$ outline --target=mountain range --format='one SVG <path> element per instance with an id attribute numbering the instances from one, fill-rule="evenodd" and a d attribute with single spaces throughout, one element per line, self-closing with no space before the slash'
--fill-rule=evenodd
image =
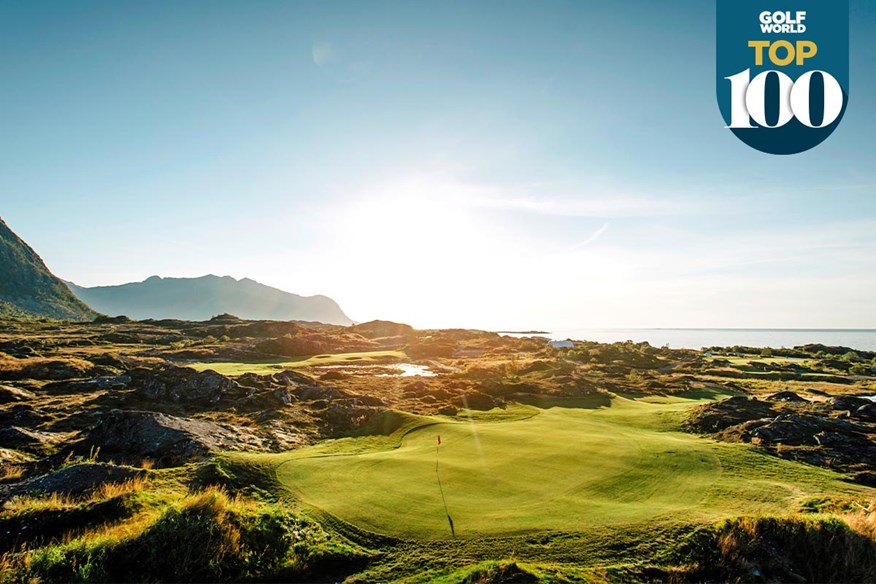
<path id="1" fill-rule="evenodd" d="M 9 228 L 0 217 L 0 318 L 34 318 L 43 317 L 84 321 L 93 319 L 97 313 L 71 293 L 67 286 L 49 270 L 39 255 Z"/>
<path id="2" fill-rule="evenodd" d="M 334 300 L 325 296 L 301 296 L 264 285 L 247 278 L 239 280 L 228 276 L 208 275 L 196 278 L 163 278 L 155 275 L 144 281 L 115 286 L 83 287 L 66 282 L 73 294 L 98 312 L 110 315 L 124 315 L 137 320 L 154 319 L 206 320 L 220 314 L 229 313 L 247 320 L 294 320 L 317 321 L 329 324 L 350 325 L 351 321 Z"/>
<path id="3" fill-rule="evenodd" d="M 247 278 L 239 280 L 211 275 L 195 278 L 164 278 L 153 276 L 142 282 L 90 288 L 63 281 L 54 275 L 35 251 L 9 228 L 0 217 L 0 318 L 49 318 L 82 321 L 91 321 L 100 314 L 115 316 L 124 315 L 134 319 L 173 319 L 202 321 L 221 314 L 230 313 L 247 320 L 291 320 L 316 321 L 330 324 L 349 325 L 353 323 L 333 299 L 323 296 L 301 296 L 264 285 Z"/>

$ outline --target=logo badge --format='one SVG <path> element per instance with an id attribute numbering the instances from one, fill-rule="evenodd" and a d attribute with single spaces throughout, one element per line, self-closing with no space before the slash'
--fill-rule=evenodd
<path id="1" fill-rule="evenodd" d="M 749 146 L 763 152 L 780 155 L 796 154 L 813 148 L 830 136 L 842 120 L 849 101 L 849 0 L 717 0 L 717 95 L 719 107 L 727 128 Z"/>

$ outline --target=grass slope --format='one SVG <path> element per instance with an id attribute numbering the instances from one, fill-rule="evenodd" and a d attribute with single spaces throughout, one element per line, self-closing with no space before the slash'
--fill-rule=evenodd
<path id="1" fill-rule="evenodd" d="M 856 493 L 865 489 L 841 482 L 836 473 L 762 455 L 749 446 L 719 443 L 674 431 L 685 410 L 704 399 L 699 396 L 686 398 L 614 399 L 609 408 L 553 407 L 544 410 L 520 405 L 504 419 L 481 415 L 479 419 L 421 418 L 403 423 L 395 433 L 334 441 L 280 455 L 240 455 L 237 461 L 273 467 L 279 481 L 300 500 L 361 529 L 394 536 L 431 539 L 449 537 L 449 529 L 436 479 L 435 464 L 437 435 L 441 436 L 439 475 L 458 536 L 507 535 L 535 531 L 589 532 L 618 527 L 713 521 L 721 517 L 753 513 L 784 513 L 802 498 L 830 493 Z M 520 415 L 524 406 L 529 408 L 529 415 Z"/>
<path id="2" fill-rule="evenodd" d="M 98 314 L 76 298 L 63 282 L 53 275 L 38 254 L 11 230 L 0 217 L 0 318 L 25 319 L 46 317 L 57 319 L 67 319 L 80 321 L 91 320 Z"/>

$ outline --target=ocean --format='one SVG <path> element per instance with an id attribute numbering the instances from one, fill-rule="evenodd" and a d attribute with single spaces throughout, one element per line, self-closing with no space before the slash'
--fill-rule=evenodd
<path id="1" fill-rule="evenodd" d="M 818 343 L 830 346 L 843 346 L 866 351 L 876 351 L 876 329 L 750 329 L 716 328 L 579 328 L 577 329 L 559 329 L 535 336 L 544 336 L 556 340 L 586 340 L 609 343 L 630 340 L 637 342 L 646 341 L 653 346 L 662 346 L 667 345 L 672 348 L 684 348 L 699 349 L 704 347 L 741 345 L 755 347 L 789 348 L 800 345 Z"/>

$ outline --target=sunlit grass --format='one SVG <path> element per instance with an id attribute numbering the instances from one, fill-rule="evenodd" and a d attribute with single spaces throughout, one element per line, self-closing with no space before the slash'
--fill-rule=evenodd
<path id="1" fill-rule="evenodd" d="M 725 516 L 783 512 L 801 498 L 826 493 L 851 493 L 868 490 L 841 481 L 836 473 L 769 456 L 747 445 L 721 443 L 676 431 L 685 411 L 700 400 L 673 397 L 644 401 L 615 398 L 610 407 L 590 409 L 561 406 L 509 416 L 457 416 L 456 421 L 438 417 L 410 418 L 400 431 L 384 437 L 347 438 L 297 450 L 286 455 L 245 455 L 246 463 L 273 466 L 279 479 L 298 498 L 366 530 L 398 536 L 433 538 L 451 535 L 435 475 L 437 435 L 443 440 L 437 453 L 443 488 L 458 535 L 510 534 L 535 530 L 587 531 L 602 526 L 648 522 L 711 521 Z"/>
<path id="2" fill-rule="evenodd" d="M 227 376 L 238 376 L 247 373 L 253 373 L 261 375 L 269 375 L 287 369 L 295 369 L 311 367 L 321 365 L 345 365 L 390 363 L 409 359 L 403 351 L 372 351 L 368 352 L 360 352 L 317 355 L 291 359 L 287 358 L 279 358 L 270 360 L 229 362 L 200 362 L 187 365 L 199 371 L 212 370 Z"/>

